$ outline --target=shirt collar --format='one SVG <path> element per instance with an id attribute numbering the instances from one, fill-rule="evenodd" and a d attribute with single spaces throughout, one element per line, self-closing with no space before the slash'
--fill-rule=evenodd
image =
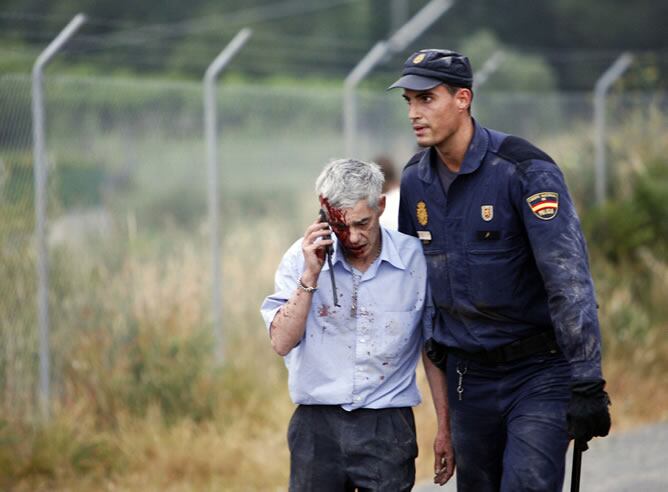
<path id="1" fill-rule="evenodd" d="M 480 166 L 488 148 L 489 140 L 489 136 L 483 127 L 478 124 L 473 117 L 474 133 L 466 153 L 460 170 L 458 174 L 467 174 L 476 171 Z M 439 178 L 435 165 L 441 163 L 435 148 L 431 147 L 428 151 L 423 154 L 418 164 L 418 175 L 421 180 L 425 182 L 430 183 Z"/>
<path id="2" fill-rule="evenodd" d="M 391 235 L 385 227 L 381 226 L 382 242 L 381 252 L 379 256 L 379 261 L 375 261 L 369 269 L 375 273 L 374 265 L 378 265 L 383 261 L 387 262 L 399 269 L 404 270 L 406 267 L 400 256 L 395 243 L 394 242 Z M 351 268 L 346 260 L 337 238 L 335 234 L 332 234 L 334 240 L 332 258 L 332 266 L 339 262 L 347 269 Z M 329 270 L 329 266 L 326 260 L 322 270 Z"/>

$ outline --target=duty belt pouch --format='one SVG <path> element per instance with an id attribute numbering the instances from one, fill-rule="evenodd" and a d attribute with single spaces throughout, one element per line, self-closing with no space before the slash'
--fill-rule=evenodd
<path id="1" fill-rule="evenodd" d="M 431 338 L 426 341 L 424 346 L 427 357 L 440 369 L 443 371 L 446 371 L 447 363 L 447 347 L 437 342 L 432 338 Z"/>

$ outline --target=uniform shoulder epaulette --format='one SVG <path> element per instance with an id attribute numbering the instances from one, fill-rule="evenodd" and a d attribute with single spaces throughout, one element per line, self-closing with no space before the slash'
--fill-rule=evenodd
<path id="1" fill-rule="evenodd" d="M 423 156 L 429 149 L 425 149 L 420 151 L 413 155 L 413 156 L 404 167 L 404 171 L 405 170 L 411 166 L 415 165 L 415 164 L 419 163 Z"/>
<path id="2" fill-rule="evenodd" d="M 513 163 L 523 170 L 525 170 L 534 162 L 539 161 L 548 162 L 556 166 L 555 161 L 546 153 L 526 140 L 522 138 L 514 136 L 507 136 L 500 144 L 496 152 L 499 156 Z"/>

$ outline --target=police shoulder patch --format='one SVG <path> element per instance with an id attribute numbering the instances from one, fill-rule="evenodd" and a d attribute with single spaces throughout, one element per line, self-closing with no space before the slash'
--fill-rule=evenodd
<path id="1" fill-rule="evenodd" d="M 555 192 L 540 192 L 531 196 L 526 200 L 529 207 L 535 216 L 542 220 L 550 220 L 557 216 L 559 205 L 559 195 Z"/>

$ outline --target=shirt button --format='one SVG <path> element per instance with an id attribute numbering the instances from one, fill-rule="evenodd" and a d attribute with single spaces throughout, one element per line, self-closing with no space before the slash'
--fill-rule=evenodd
<path id="1" fill-rule="evenodd" d="M 355 396 L 354 399 L 355 401 L 359 401 L 361 400 L 361 396 Z"/>
<path id="2" fill-rule="evenodd" d="M 363 338 L 361 339 L 360 340 L 361 343 L 365 343 L 366 340 Z"/>

